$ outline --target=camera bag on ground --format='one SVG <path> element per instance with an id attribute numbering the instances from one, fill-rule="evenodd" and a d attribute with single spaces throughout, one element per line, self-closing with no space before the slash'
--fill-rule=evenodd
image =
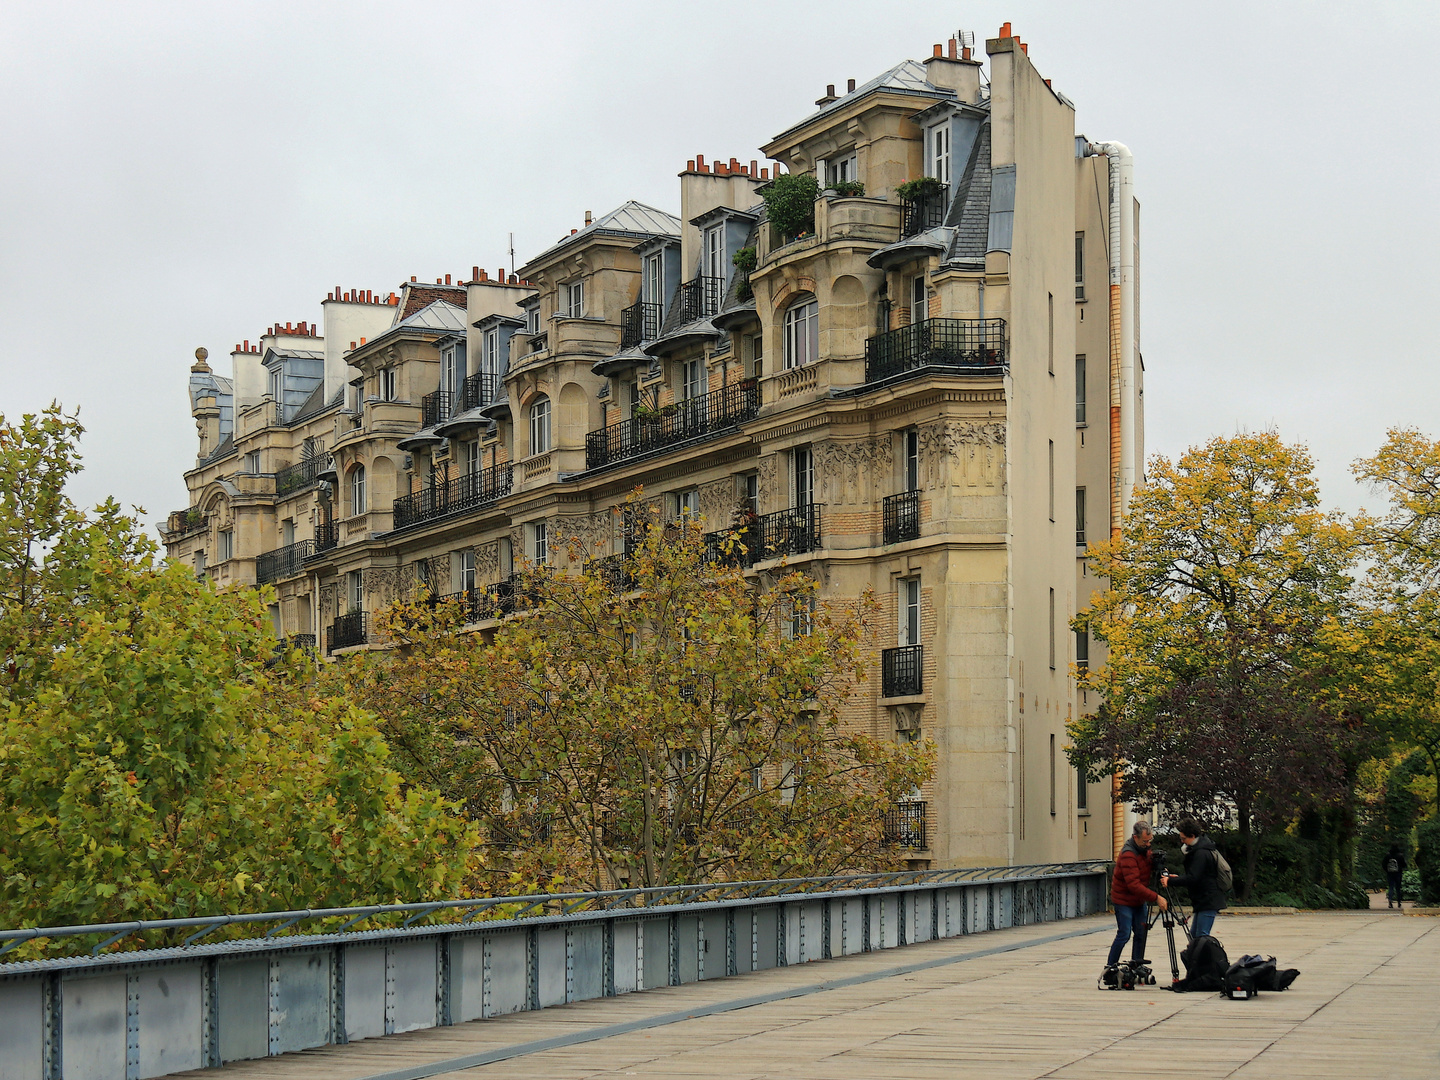
<path id="1" fill-rule="evenodd" d="M 1219 991 L 1225 986 L 1225 977 L 1231 965 L 1223 946 L 1217 939 L 1208 935 L 1196 935 L 1180 955 L 1187 973 L 1186 977 L 1174 983 L 1172 987 L 1176 992 Z"/>
<path id="2" fill-rule="evenodd" d="M 1247 999 L 1262 991 L 1275 992 L 1287 989 L 1299 974 L 1298 969 L 1277 969 L 1275 958 L 1256 955 L 1241 956 L 1225 973 L 1223 994 L 1236 999 Z"/>

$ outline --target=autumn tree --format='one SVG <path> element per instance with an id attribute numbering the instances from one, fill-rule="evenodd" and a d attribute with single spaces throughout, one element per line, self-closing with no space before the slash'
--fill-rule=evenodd
<path id="1" fill-rule="evenodd" d="M 1069 724 L 1072 760 L 1093 778 L 1120 771 L 1124 799 L 1142 806 L 1163 805 L 1223 820 L 1235 815 L 1246 856 L 1239 892 L 1245 897 L 1253 884 L 1258 852 L 1257 834 L 1339 794 L 1344 768 L 1337 750 L 1344 728 L 1322 691 L 1321 635 L 1342 616 L 1349 586 L 1350 532 L 1341 518 L 1321 511 L 1309 453 L 1268 433 L 1215 439 L 1176 460 L 1152 459 L 1144 486 L 1136 490 L 1120 535 L 1089 550 L 1095 569 L 1110 585 L 1076 621 L 1108 646 L 1107 662 L 1081 674 L 1082 685 L 1103 695 L 1103 709 Z"/>
<path id="2" fill-rule="evenodd" d="M 463 890 L 476 849 L 470 829 L 434 791 L 404 785 L 371 718 L 347 703 L 319 701 L 307 693 L 300 664 L 275 666 L 263 595 L 249 589 L 218 593 L 183 567 L 158 562 L 155 544 L 112 500 L 86 513 L 64 496 L 64 480 L 78 470 L 79 423 L 54 406 L 13 426 L 0 417 L 0 821 L 0 925 L 68 924 L 434 898 Z"/>
<path id="3" fill-rule="evenodd" d="M 329 673 L 331 693 L 361 698 L 415 772 L 469 808 L 492 844 L 491 864 L 523 882 L 562 880 L 572 887 L 601 888 L 804 875 L 897 866 L 898 858 L 882 844 L 882 815 L 931 775 L 929 747 L 900 745 L 842 725 L 841 710 L 862 668 L 857 646 L 873 600 L 842 607 L 816 603 L 814 579 L 782 568 L 753 583 L 689 521 L 666 526 L 652 519 L 629 557 L 597 560 L 571 542 L 567 568 L 531 567 L 513 588 L 517 612 L 491 632 L 456 633 L 464 618 L 453 604 L 400 606 L 386 620 L 397 650 L 352 658 Z"/>

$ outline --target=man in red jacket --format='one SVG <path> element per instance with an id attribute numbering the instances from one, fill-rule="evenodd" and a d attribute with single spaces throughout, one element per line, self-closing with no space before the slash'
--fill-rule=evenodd
<path id="1" fill-rule="evenodd" d="M 1156 902 L 1162 911 L 1168 908 L 1167 900 L 1150 887 L 1152 877 L 1151 846 L 1154 830 L 1144 819 L 1134 822 L 1132 834 L 1123 847 L 1116 861 L 1112 882 L 1111 898 L 1117 921 L 1117 933 L 1110 950 L 1105 971 L 1102 975 L 1102 985 L 1116 985 L 1115 971 L 1125 944 L 1133 936 L 1132 962 L 1143 959 L 1148 930 L 1146 904 Z"/>

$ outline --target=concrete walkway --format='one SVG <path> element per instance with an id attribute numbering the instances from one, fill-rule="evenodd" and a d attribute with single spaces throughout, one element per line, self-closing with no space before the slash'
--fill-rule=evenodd
<path id="1" fill-rule="evenodd" d="M 480 1078 L 810 1078 L 828 1080 L 976 1078 L 1253 1078 L 1257 1080 L 1440 1077 L 1440 919 L 1381 911 L 1221 917 L 1215 931 L 1232 957 L 1261 951 L 1303 971 L 1291 991 L 1238 1002 L 1210 994 L 1176 995 L 1156 986 L 1129 992 L 1099 992 L 1094 985 L 1114 923 L 1100 917 L 1014 929 L 418 1032 L 186 1074 L 252 1080 L 412 1080 L 425 1076 Z M 1164 936 L 1157 926 L 1149 950 L 1164 981 L 1169 981 Z"/>

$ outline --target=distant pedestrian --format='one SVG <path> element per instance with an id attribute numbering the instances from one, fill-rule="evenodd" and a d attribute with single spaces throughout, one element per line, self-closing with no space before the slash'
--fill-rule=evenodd
<path id="1" fill-rule="evenodd" d="M 1203 833 L 1202 826 L 1194 817 L 1186 815 L 1179 820 L 1176 827 L 1184 846 L 1183 874 L 1169 874 L 1162 877 L 1162 886 L 1184 886 L 1188 890 L 1194 912 L 1191 928 L 1193 936 L 1210 935 L 1217 913 L 1227 907 L 1226 893 L 1220 881 L 1219 855 L 1213 841 Z"/>
<path id="2" fill-rule="evenodd" d="M 1116 861 L 1112 884 L 1111 898 L 1117 921 L 1117 933 L 1110 949 L 1105 970 L 1102 974 L 1102 985 L 1115 986 L 1117 968 L 1125 943 L 1133 936 L 1132 963 L 1143 959 L 1148 930 L 1148 903 L 1157 903 L 1161 910 L 1167 910 L 1168 902 L 1151 887 L 1153 873 L 1150 847 L 1153 840 L 1153 829 L 1146 820 L 1137 820 Z"/>
<path id="3" fill-rule="evenodd" d="M 1407 866 L 1407 861 L 1398 844 L 1392 843 L 1382 862 L 1388 885 L 1388 908 L 1402 908 L 1402 879 Z"/>

